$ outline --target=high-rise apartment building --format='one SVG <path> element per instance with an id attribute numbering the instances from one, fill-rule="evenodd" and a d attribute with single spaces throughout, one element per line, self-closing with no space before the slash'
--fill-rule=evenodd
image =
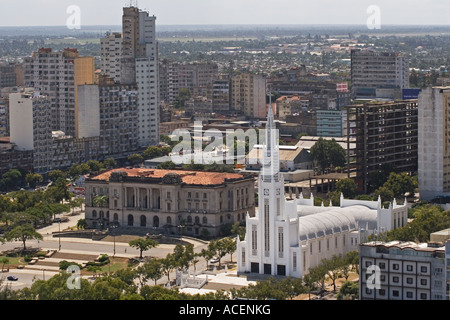
<path id="1" fill-rule="evenodd" d="M 121 71 L 121 83 L 129 85 L 134 84 L 138 87 L 138 130 L 139 146 L 144 147 L 153 144 L 159 143 L 159 134 L 158 71 L 158 58 L 157 45 L 155 31 L 155 16 L 150 16 L 148 12 L 142 11 L 135 7 L 131 6 L 123 8 L 122 25 L 122 48 Z"/>
<path id="2" fill-rule="evenodd" d="M 243 73 L 232 78 L 232 106 L 234 110 L 240 111 L 246 116 L 250 118 L 264 119 L 267 113 L 266 108 L 266 80 L 263 76 L 247 73 Z"/>
<path id="3" fill-rule="evenodd" d="M 138 141 L 138 91 L 136 85 L 129 85 L 114 83 L 110 83 L 101 80 L 99 84 L 99 104 L 100 120 L 99 124 L 100 128 L 100 147 L 105 156 L 111 156 L 115 158 L 126 157 L 131 154 L 136 152 L 139 148 Z"/>
<path id="4" fill-rule="evenodd" d="M 113 33 L 109 33 L 103 38 L 101 38 L 101 70 L 103 74 L 114 79 L 115 82 L 120 82 L 121 76 L 120 72 L 121 72 L 122 45 L 122 35 L 118 32 Z"/>
<path id="5" fill-rule="evenodd" d="M 402 89 L 409 88 L 409 61 L 403 54 L 396 52 L 378 52 L 371 50 L 355 49 L 351 51 L 351 71 L 352 93 L 353 97 L 367 97 L 396 98 L 401 98 Z"/>
<path id="6" fill-rule="evenodd" d="M 51 122 L 50 99 L 46 96 L 42 96 L 37 92 L 32 89 L 26 89 L 22 92 L 12 93 L 9 95 L 10 107 L 10 121 L 11 125 L 10 142 L 16 144 L 18 150 L 28 150 L 33 151 L 33 168 L 35 172 L 47 172 L 51 166 L 52 158 L 51 152 L 52 144 L 52 135 L 50 127 Z"/>
<path id="7" fill-rule="evenodd" d="M 406 100 L 404 101 L 393 101 L 382 103 L 371 102 L 363 104 L 352 105 L 347 107 L 347 126 L 348 146 L 353 138 L 356 143 L 355 159 L 350 159 L 350 148 L 348 148 L 348 159 L 349 171 L 356 169 L 357 180 L 361 188 L 365 193 L 369 191 L 369 186 L 378 173 L 387 170 L 399 173 L 404 172 L 415 174 L 418 164 L 418 122 L 418 113 L 420 109 L 416 100 Z"/>
<path id="8" fill-rule="evenodd" d="M 432 87 L 421 90 L 418 101 L 419 106 L 418 119 L 418 177 L 420 198 L 428 201 L 441 196 L 450 197 L 450 141 L 450 87 Z"/>
<path id="9" fill-rule="evenodd" d="M 16 68 L 15 64 L 11 63 L 5 64 L 7 63 L 3 64 L 0 64 L 0 89 L 3 88 L 8 87 L 12 87 L 16 86 L 16 74 L 15 70 Z"/>
<path id="10" fill-rule="evenodd" d="M 24 81 L 26 86 L 33 87 L 42 94 L 47 96 L 51 99 L 52 121 L 52 130 L 62 130 L 66 135 L 75 137 L 77 134 L 76 124 L 78 115 L 77 104 L 77 93 L 78 85 L 94 83 L 94 57 L 80 57 L 77 50 L 68 48 L 61 51 L 54 52 L 49 48 L 41 48 L 30 57 L 25 58 L 24 65 Z"/>
<path id="11" fill-rule="evenodd" d="M 199 88 L 209 87 L 214 84 L 217 89 L 225 84 L 219 84 L 215 81 L 219 81 L 218 69 L 218 65 L 214 63 L 181 63 L 165 59 L 159 62 L 159 73 L 160 95 L 160 100 L 168 103 L 172 103 L 178 95 L 180 89 L 184 88 L 189 90 L 192 96 Z M 213 97 L 207 97 L 211 99 Z"/>

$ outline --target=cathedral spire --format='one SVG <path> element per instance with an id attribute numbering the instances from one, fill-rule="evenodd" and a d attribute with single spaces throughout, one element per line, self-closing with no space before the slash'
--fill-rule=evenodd
<path id="1" fill-rule="evenodd" d="M 275 178 L 275 181 L 279 181 L 280 168 L 279 159 L 279 153 L 278 140 L 277 130 L 275 125 L 273 109 L 272 108 L 271 94 L 269 91 L 269 105 L 268 109 L 266 126 L 265 131 L 265 144 L 263 148 L 263 159 L 262 176 L 265 181 L 270 181 Z"/>

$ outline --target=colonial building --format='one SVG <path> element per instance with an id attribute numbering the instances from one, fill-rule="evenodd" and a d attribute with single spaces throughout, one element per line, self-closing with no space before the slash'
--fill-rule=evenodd
<path id="1" fill-rule="evenodd" d="M 120 226 L 144 230 L 148 232 L 155 231 L 166 234 L 185 234 L 193 236 L 208 235 L 214 236 L 219 235 L 222 226 L 244 220 L 247 213 L 253 215 L 254 211 L 254 179 L 241 174 L 229 173 L 131 168 L 123 168 L 109 171 L 87 178 L 85 182 L 86 204 L 86 220 L 89 227 L 103 229 L 108 227 L 113 221 Z"/>
<path id="2" fill-rule="evenodd" d="M 387 231 L 405 225 L 407 221 L 407 204 L 399 205 L 395 202 L 387 208 L 382 207 L 381 200 L 373 201 L 345 200 L 341 195 L 339 207 L 314 206 L 314 196 L 304 200 L 302 193 L 298 198 L 287 201 L 284 195 L 284 180 L 283 175 L 280 171 L 280 152 L 276 136 L 272 109 L 269 110 L 266 132 L 266 141 L 263 149 L 261 162 L 262 166 L 258 181 L 258 207 L 253 217 L 249 213 L 246 217 L 246 235 L 243 241 L 237 240 L 238 272 L 251 272 L 265 274 L 301 277 L 323 260 L 338 254 L 344 254 L 358 249 L 358 244 L 365 240 L 370 233 Z"/>

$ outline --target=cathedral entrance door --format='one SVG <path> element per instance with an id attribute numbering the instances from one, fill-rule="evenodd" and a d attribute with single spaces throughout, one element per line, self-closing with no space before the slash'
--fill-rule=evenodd
<path id="1" fill-rule="evenodd" d="M 286 274 L 286 266 L 284 265 L 277 265 L 277 275 L 281 276 L 285 276 Z"/>

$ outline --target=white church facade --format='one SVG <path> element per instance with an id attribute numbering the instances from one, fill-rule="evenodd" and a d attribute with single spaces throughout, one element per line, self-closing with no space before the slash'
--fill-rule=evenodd
<path id="1" fill-rule="evenodd" d="M 407 204 L 399 205 L 395 201 L 387 208 L 383 208 L 380 199 L 376 201 L 352 200 L 344 199 L 341 194 L 340 207 L 330 206 L 314 206 L 314 199 L 313 195 L 307 200 L 301 193 L 298 198 L 287 200 L 284 194 L 284 180 L 279 167 L 279 146 L 271 108 L 269 108 L 266 130 L 266 140 L 263 150 L 261 162 L 262 169 L 258 178 L 258 207 L 253 218 L 247 214 L 246 221 L 246 234 L 244 240 L 237 239 L 237 265 L 238 273 L 253 273 L 299 277 L 307 274 L 309 269 L 315 267 L 324 259 L 330 259 L 333 255 L 344 254 L 351 251 L 358 250 L 358 244 L 370 234 L 384 232 L 403 226 L 407 223 Z"/>

